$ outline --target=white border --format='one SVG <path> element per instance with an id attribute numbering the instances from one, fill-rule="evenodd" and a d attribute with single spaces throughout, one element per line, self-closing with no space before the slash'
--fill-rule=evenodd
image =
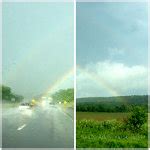
<path id="1" fill-rule="evenodd" d="M 2 0 L 0 0 L 0 84 L 2 84 Z M 1 92 L 0 95 L 0 149 L 2 146 L 2 91 L 0 91 Z"/>
<path id="2" fill-rule="evenodd" d="M 90 3 L 95 2 L 122 2 L 120 3 L 125 2 L 137 2 L 135 3 L 142 2 L 149 2 L 150 0 L 76 0 L 76 2 L 92 2 Z"/>
<path id="3" fill-rule="evenodd" d="M 150 97 L 149 99 L 150 91 L 150 1 L 148 1 L 148 111 L 150 111 L 149 109 L 150 109 L 149 105 L 150 107 Z M 150 115 L 148 112 L 148 148 L 150 148 L 150 134 L 149 136 L 150 130 L 150 125 L 149 118 L 150 120 Z"/>
<path id="4" fill-rule="evenodd" d="M 150 16 L 150 1 L 148 0 L 92 0 L 94 1 L 90 0 L 42 0 L 44 1 L 40 0 L 4 0 L 4 2 L 74 2 L 74 150 L 76 149 L 76 1 L 79 2 L 148 2 L 148 6 L 149 8 L 148 13 L 149 11 L 148 20 L 149 25 L 147 26 L 149 27 L 148 29 L 150 29 L 150 22 L 149 23 Z M 2 0 L 0 0 L 0 29 L 2 34 L 2 4 Z M 0 65 L 1 69 L 2 69 L 2 41 L 0 41 L 1 45 L 0 43 Z M 150 33 L 148 36 L 148 61 L 150 57 L 149 47 L 150 39 Z M 148 92 L 150 95 L 150 89 L 149 84 L 150 86 L 150 77 L 148 76 L 149 77 L 148 86 Z M 1 82 L 2 80 L 2 75 L 1 73 L 0 80 Z M 149 63 L 148 65 L 150 68 L 150 61 L 147 63 Z M 1 134 L 0 140 L 2 141 L 2 136 Z M 0 110 L 1 111 L 1 102 L 0 103 Z M 1 125 L 2 121 L 2 120 L 0 120 L 0 123 Z M 0 134 L 2 129 L 2 127 L 0 130 Z M 0 115 L 3 113 L 1 112 L 0 113 Z M 1 119 L 3 118 L 1 118 L 2 116 L 1 115 L 0 118 Z M 3 146 L 1 145 L 0 145 L 1 148 Z M 149 99 L 149 103 L 150 105 L 150 101 Z M 149 140 L 150 142 L 150 138 L 149 136 Z M 149 148 L 150 146 L 150 144 L 149 143 Z M 1 33 L 1 37 L 2 37 L 2 35 Z M 148 31 L 149 34 L 149 30 Z M 50 147 L 49 149 L 51 149 Z M 1 70 L 0 71 L 3 71 Z M 150 129 L 149 130 L 150 132 Z M 150 148 L 149 149 L 150 150 Z"/>
<path id="5" fill-rule="evenodd" d="M 74 0 L 74 150 L 76 149 L 76 0 Z"/>
<path id="6" fill-rule="evenodd" d="M 63 2 L 72 2 L 73 4 L 74 0 L 0 0 L 4 2 L 2 3 L 9 2 L 19 2 L 19 3 L 23 2 L 27 3 L 27 2 L 31 3 L 29 2 L 36 2 L 34 3 L 38 2 L 42 3 L 45 2 L 49 3 L 54 2 L 60 2 L 58 3 Z"/>

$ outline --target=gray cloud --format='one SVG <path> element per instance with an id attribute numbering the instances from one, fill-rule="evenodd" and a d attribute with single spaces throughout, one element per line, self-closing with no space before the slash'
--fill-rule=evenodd
<path id="1" fill-rule="evenodd" d="M 100 96 L 109 96 L 124 95 L 143 94 L 147 94 L 147 93 L 148 71 L 146 67 L 141 65 L 129 66 L 125 65 L 125 64 L 107 61 L 103 61 L 105 62 L 101 62 L 89 64 L 83 69 L 79 68 L 77 72 L 77 97 L 81 97 Z"/>

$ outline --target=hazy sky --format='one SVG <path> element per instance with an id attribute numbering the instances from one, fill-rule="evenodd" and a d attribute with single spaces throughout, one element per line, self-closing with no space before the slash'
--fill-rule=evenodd
<path id="1" fill-rule="evenodd" d="M 77 97 L 98 96 L 106 96 L 138 94 L 147 94 L 147 83 L 148 49 L 148 8 L 146 3 L 119 3 L 77 3 L 77 63 L 78 67 L 77 76 Z"/>
<path id="2" fill-rule="evenodd" d="M 73 3 L 60 3 L 3 3 L 3 55 L 3 84 L 10 86 L 16 94 L 22 94 L 27 97 L 42 93 L 48 90 L 48 88 L 54 86 L 56 81 L 58 86 L 61 79 L 62 88 L 73 87 L 73 75 L 67 76 L 67 72 L 69 72 L 73 67 L 73 25 L 74 27 L 73 18 Z"/>

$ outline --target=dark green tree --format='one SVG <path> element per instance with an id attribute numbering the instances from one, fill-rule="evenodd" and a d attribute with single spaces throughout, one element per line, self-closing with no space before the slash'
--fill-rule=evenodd
<path id="1" fill-rule="evenodd" d="M 2 99 L 5 100 L 11 100 L 12 95 L 11 92 L 11 88 L 6 86 L 2 85 Z"/>
<path id="2" fill-rule="evenodd" d="M 125 121 L 127 128 L 133 131 L 135 131 L 135 132 L 140 130 L 143 124 L 147 122 L 148 117 L 147 113 L 143 107 L 138 106 L 134 106 L 133 108 L 132 106 L 132 110 L 130 114 L 126 120 Z"/>
<path id="3" fill-rule="evenodd" d="M 60 90 L 52 95 L 53 100 L 56 102 L 61 102 L 65 101 L 70 102 L 74 100 L 74 89 L 72 88 L 68 89 L 63 90 L 65 89 Z"/>
<path id="4" fill-rule="evenodd" d="M 21 102 L 22 101 L 24 97 L 23 96 L 12 93 L 12 91 L 10 87 L 2 85 L 1 87 L 2 99 L 2 100 L 11 102 L 12 101 L 17 102 Z"/>

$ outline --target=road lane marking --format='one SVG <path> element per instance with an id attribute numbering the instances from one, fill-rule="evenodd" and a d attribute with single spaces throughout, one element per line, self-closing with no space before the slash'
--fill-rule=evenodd
<path id="1" fill-rule="evenodd" d="M 73 119 L 70 117 L 72 116 L 70 116 L 66 113 L 62 111 L 64 115 L 70 118 L 73 123 Z"/>
<path id="2" fill-rule="evenodd" d="M 64 114 L 66 116 L 71 119 L 72 123 L 74 121 L 71 116 L 70 116 L 66 113 L 60 109 L 57 109 Z"/>
<path id="3" fill-rule="evenodd" d="M 26 125 L 25 123 L 24 125 L 23 125 L 17 128 L 19 129 L 17 129 L 18 131 L 23 129 Z"/>

